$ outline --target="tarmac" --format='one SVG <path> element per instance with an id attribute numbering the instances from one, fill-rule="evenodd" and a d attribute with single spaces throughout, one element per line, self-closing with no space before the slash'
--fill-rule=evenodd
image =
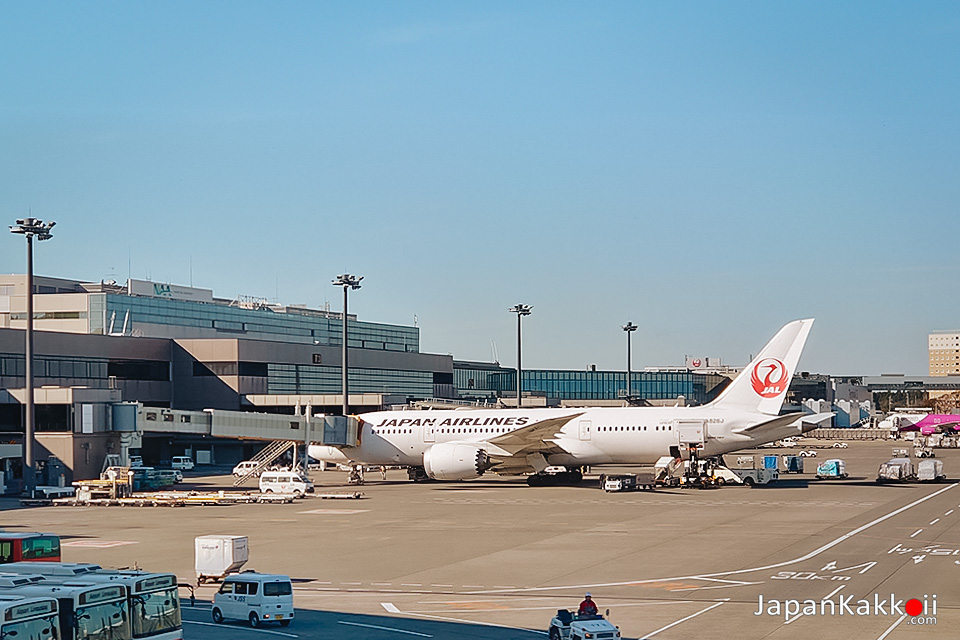
<path id="1" fill-rule="evenodd" d="M 176 573 L 183 585 L 195 585 L 194 537 L 211 533 L 248 536 L 251 558 L 245 568 L 292 576 L 298 618 L 288 627 L 250 628 L 240 623 L 212 624 L 209 607 L 217 585 L 197 586 L 195 606 L 189 606 L 190 587 L 183 586 L 184 637 L 213 639 L 258 637 L 392 639 L 403 637 L 523 640 L 544 636 L 556 609 L 575 608 L 587 590 L 627 638 L 764 638 L 805 639 L 832 636 L 855 639 L 954 638 L 960 623 L 960 491 L 955 484 L 875 484 L 877 468 L 902 441 L 850 442 L 847 449 L 818 449 L 802 474 L 781 475 L 781 482 L 758 488 L 660 489 L 654 492 L 603 493 L 593 476 L 577 486 L 528 487 L 522 479 L 493 477 L 457 483 L 412 483 L 401 470 L 367 474 L 361 500 L 327 500 L 311 497 L 291 503 L 172 507 L 20 507 L 14 499 L 0 499 L 0 529 L 60 533 L 64 561 L 93 562 L 106 567 L 132 566 Z M 232 475 L 193 471 L 178 488 L 232 489 Z M 352 493 L 341 470 L 312 473 L 319 493 Z M 816 463 L 833 456 L 846 460 L 849 479 L 815 480 Z M 960 450 L 937 449 L 948 477 L 960 478 Z M 904 611 L 912 598 L 927 606 L 917 617 Z M 755 454 L 791 454 L 797 450 L 761 449 Z M 806 439 L 802 449 L 832 444 Z"/>

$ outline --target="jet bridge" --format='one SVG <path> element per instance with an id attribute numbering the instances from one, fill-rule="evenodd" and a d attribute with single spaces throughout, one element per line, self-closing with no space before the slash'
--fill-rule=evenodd
<path id="1" fill-rule="evenodd" d="M 136 404 L 121 403 L 114 406 L 114 430 L 128 432 L 204 435 L 209 437 L 278 441 L 289 441 L 305 444 L 318 444 L 342 446 L 357 446 L 360 421 L 354 416 L 300 415 L 270 414 L 209 409 L 202 411 L 194 411 L 149 407 Z M 136 408 L 135 412 L 126 407 Z"/>

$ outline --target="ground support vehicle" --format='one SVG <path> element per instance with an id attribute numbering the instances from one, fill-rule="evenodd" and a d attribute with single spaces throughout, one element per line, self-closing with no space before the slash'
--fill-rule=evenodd
<path id="1" fill-rule="evenodd" d="M 288 575 L 264 574 L 248 571 L 225 578 L 219 591 L 215 594 L 212 612 L 212 618 L 215 623 L 221 623 L 228 618 L 247 620 L 252 628 L 257 628 L 264 622 L 276 621 L 282 626 L 288 626 L 294 617 L 292 584 Z"/>
<path id="2" fill-rule="evenodd" d="M 819 464 L 817 468 L 816 477 L 821 479 L 832 478 L 848 478 L 845 468 L 845 462 L 841 459 L 829 459 Z"/>
<path id="3" fill-rule="evenodd" d="M 610 492 L 645 490 L 654 490 L 655 486 L 654 475 L 651 473 L 642 473 L 640 474 L 605 474 L 600 476 L 600 486 L 604 491 Z"/>
<path id="4" fill-rule="evenodd" d="M 552 618 L 548 634 L 550 640 L 619 639 L 621 635 L 619 629 L 602 616 L 578 616 L 567 610 L 558 610 L 557 615 Z"/>
<path id="5" fill-rule="evenodd" d="M 763 456 L 762 465 L 757 465 L 756 460 L 753 456 L 738 456 L 736 468 L 730 470 L 734 473 L 742 480 L 743 484 L 752 488 L 759 485 L 764 485 L 779 480 L 778 461 L 778 456 Z"/>
<path id="6" fill-rule="evenodd" d="M 195 538 L 195 568 L 198 584 L 202 584 L 208 580 L 217 581 L 221 580 L 231 573 L 237 573 L 249 558 L 248 541 L 247 536 L 212 535 L 208 536 L 199 536 Z"/>
<path id="7" fill-rule="evenodd" d="M 783 458 L 783 473 L 803 473 L 804 469 L 804 458 L 796 455 L 785 455 Z"/>
<path id="8" fill-rule="evenodd" d="M 927 446 L 921 446 L 919 447 L 915 447 L 914 455 L 918 458 L 931 458 L 935 457 L 935 452 L 931 447 Z"/>
<path id="9" fill-rule="evenodd" d="M 303 476 L 297 471 L 266 471 L 261 474 L 259 480 L 259 487 L 261 492 L 266 493 L 292 494 L 298 497 L 302 497 L 307 493 L 313 493 L 315 489 L 313 483 L 307 478 Z"/>
<path id="10" fill-rule="evenodd" d="M 39 640 L 59 640 L 58 625 L 58 605 L 57 600 L 50 598 L 36 598 L 16 596 L 0 596 L 0 638 L 6 639 Z"/>
<path id="11" fill-rule="evenodd" d="M 920 482 L 941 482 L 946 480 L 946 476 L 943 469 L 943 463 L 941 460 L 929 459 L 920 462 L 917 467 L 917 477 Z"/>
<path id="12" fill-rule="evenodd" d="M 917 479 L 912 462 L 909 458 L 894 458 L 880 465 L 878 472 L 876 483 L 895 482 L 911 482 Z"/>

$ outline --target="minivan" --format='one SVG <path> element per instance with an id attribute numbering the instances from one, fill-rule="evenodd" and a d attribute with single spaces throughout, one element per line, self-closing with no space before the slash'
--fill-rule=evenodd
<path id="1" fill-rule="evenodd" d="M 171 466 L 173 469 L 186 470 L 192 470 L 194 467 L 194 463 L 191 457 L 187 456 L 173 456 Z"/>
<path id="2" fill-rule="evenodd" d="M 264 622 L 276 621 L 282 626 L 288 626 L 294 617 L 294 612 L 291 580 L 287 575 L 265 574 L 246 571 L 225 578 L 219 590 L 215 595 L 212 612 L 213 621 L 219 624 L 229 618 L 247 620 L 252 627 L 257 628 Z"/>
<path id="3" fill-rule="evenodd" d="M 234 476 L 238 477 L 247 475 L 259 466 L 260 463 L 255 461 L 242 461 L 235 466 L 232 472 Z"/>
<path id="4" fill-rule="evenodd" d="M 307 493 L 313 493 L 314 487 L 311 481 L 305 478 L 296 472 L 290 471 L 267 471 L 260 476 L 259 483 L 261 493 L 284 493 L 293 494 L 300 497 Z"/>

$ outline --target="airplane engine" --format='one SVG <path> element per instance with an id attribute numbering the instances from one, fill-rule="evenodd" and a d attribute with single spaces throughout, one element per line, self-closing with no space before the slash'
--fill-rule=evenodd
<path id="1" fill-rule="evenodd" d="M 462 480 L 480 477 L 488 469 L 492 466 L 485 450 L 474 444 L 442 443 L 431 446 L 424 454 L 423 459 L 424 470 L 429 477 L 438 480 Z"/>

